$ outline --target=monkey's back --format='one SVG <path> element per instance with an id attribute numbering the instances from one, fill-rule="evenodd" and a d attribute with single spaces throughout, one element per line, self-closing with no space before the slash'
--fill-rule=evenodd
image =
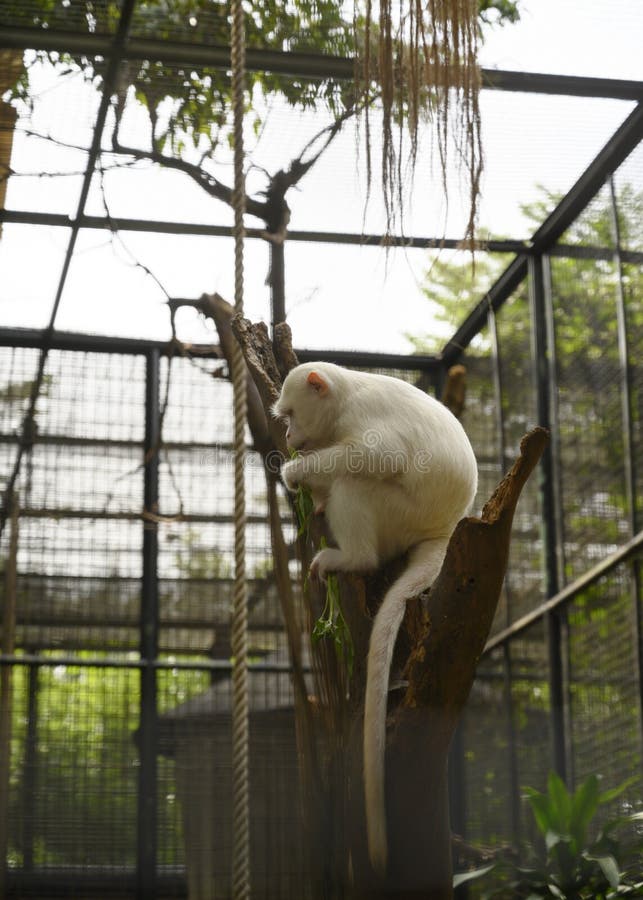
<path id="1" fill-rule="evenodd" d="M 477 488 L 477 465 L 470 442 L 461 424 L 445 406 L 408 383 L 392 377 L 365 373 L 354 373 L 359 376 L 349 405 L 342 417 L 352 424 L 354 444 L 363 444 L 369 453 L 380 456 L 382 471 L 386 471 L 386 460 L 392 461 L 394 472 L 381 480 L 389 486 L 378 494 L 377 484 L 369 484 L 375 496 L 371 498 L 376 518 L 380 526 L 380 550 L 383 556 L 390 557 L 425 539 L 450 535 L 457 522 L 470 511 Z"/>

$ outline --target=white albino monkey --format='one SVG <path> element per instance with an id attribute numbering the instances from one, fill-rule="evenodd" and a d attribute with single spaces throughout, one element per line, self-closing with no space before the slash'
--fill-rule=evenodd
<path id="1" fill-rule="evenodd" d="M 368 656 L 364 728 L 364 777 L 369 856 L 376 871 L 386 870 L 387 848 L 385 800 L 385 757 L 388 684 L 395 641 L 404 616 L 406 601 L 428 587 L 439 573 L 450 535 L 458 521 L 469 511 L 477 489 L 477 467 L 471 445 L 460 423 L 445 406 L 410 384 L 393 377 L 357 372 L 319 361 L 296 366 L 287 376 L 273 412 L 287 422 L 286 444 L 300 454 L 282 466 L 282 478 L 290 491 L 302 484 L 310 488 L 318 512 L 323 509 L 337 547 L 321 549 L 313 560 L 310 572 L 324 578 L 331 571 L 367 572 L 410 550 L 407 567 L 387 592 L 373 623 Z"/>

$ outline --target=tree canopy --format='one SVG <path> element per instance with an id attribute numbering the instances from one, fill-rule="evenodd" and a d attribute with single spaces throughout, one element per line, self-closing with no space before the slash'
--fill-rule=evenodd
<path id="1" fill-rule="evenodd" d="M 433 122 L 442 171 L 447 166 L 447 145 L 454 142 L 454 158 L 469 174 L 472 211 L 469 231 L 472 238 L 481 161 L 475 49 L 484 25 L 517 21 L 520 0 L 455 0 L 442 4 L 402 4 L 401 13 L 391 11 L 390 0 L 381 0 L 377 22 L 372 3 L 339 4 L 332 0 L 252 0 L 245 5 L 246 47 L 351 58 L 356 61 L 354 78 L 293 76 L 265 70 L 247 72 L 248 114 L 259 129 L 269 98 L 279 97 L 296 108 L 325 110 L 337 124 L 321 147 L 321 153 L 349 116 L 364 112 L 366 140 L 369 148 L 368 108 L 375 102 L 383 109 L 382 187 L 390 222 L 399 199 L 405 153 L 412 163 L 417 149 L 418 125 Z M 114 150 L 168 165 L 195 149 L 201 158 L 198 167 L 183 169 L 205 188 L 209 180 L 198 176 L 218 149 L 231 141 L 230 76 L 225 69 L 198 63 L 170 65 L 160 59 L 129 60 L 121 68 L 117 102 Z M 226 47 L 229 43 L 230 3 L 213 0 L 139 0 L 130 31 L 135 36 L 179 43 Z M 68 0 L 40 0 L 16 11 L 16 24 L 102 34 L 115 32 L 120 13 L 119 3 L 96 4 L 88 0 L 71 5 Z M 103 82 L 107 61 L 84 53 L 38 53 L 29 57 L 27 64 L 45 57 L 59 65 L 61 73 L 81 74 L 95 84 Z M 126 104 L 133 100 L 147 109 L 152 130 L 134 149 L 118 142 L 118 125 Z M 293 186 L 319 157 L 319 151 L 306 166 L 288 170 L 285 190 Z M 14 94 L 30 103 L 28 77 L 21 77 Z M 392 134 L 401 124 L 410 137 L 405 151 Z M 229 204 L 229 191 L 219 184 L 211 194 Z M 256 204 L 247 211 L 268 221 L 265 207 Z M 448 97 L 454 86 L 458 96 L 457 103 Z M 370 181 L 370 151 L 366 150 Z"/>
<path id="2" fill-rule="evenodd" d="M 251 0 L 246 6 L 246 45 L 250 48 L 345 57 L 356 57 L 364 27 L 366 6 L 356 1 L 355 8 L 332 0 L 293 0 L 285 4 L 277 0 Z M 228 120 L 230 105 L 230 80 L 227 71 L 200 65 L 170 67 L 158 60 L 141 60 L 129 63 L 123 75 L 124 86 L 133 88 L 138 101 L 147 107 L 153 120 L 158 120 L 163 102 L 169 98 L 176 104 L 168 118 L 168 133 L 156 135 L 157 140 L 166 140 L 180 130 L 198 145 L 204 135 L 211 135 Z M 229 44 L 230 0 L 138 0 L 132 31 L 138 36 L 149 36 L 156 40 L 224 47 Z M 101 4 L 86 0 L 71 5 L 68 0 L 36 0 L 28 5 L 17 7 L 13 14 L 17 25 L 36 27 L 50 31 L 74 29 L 94 34 L 114 32 L 119 21 L 121 4 L 114 0 Z M 265 95 L 279 94 L 292 104 L 307 108 L 326 108 L 339 115 L 354 103 L 354 86 L 352 82 L 332 77 L 313 79 L 286 77 L 277 72 L 248 72 L 248 87 L 251 98 L 256 86 Z M 478 0 L 480 26 L 515 22 L 519 17 L 519 0 Z M 35 58 L 44 56 L 84 72 L 89 79 L 100 82 L 104 74 L 104 62 L 84 54 L 38 53 Z"/>

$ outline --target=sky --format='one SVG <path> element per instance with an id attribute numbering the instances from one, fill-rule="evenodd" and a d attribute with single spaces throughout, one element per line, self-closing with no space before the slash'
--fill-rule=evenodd
<path id="1" fill-rule="evenodd" d="M 287 244 L 287 305 L 297 347 L 410 352 L 405 333 L 447 335 L 449 328 L 438 322 L 421 286 L 430 277 L 430 260 L 424 251 L 397 251 L 386 255 L 381 249 L 294 243 Z M 56 324 L 63 330 L 168 339 L 169 323 L 162 286 L 172 296 L 195 297 L 215 289 L 232 301 L 233 283 L 232 241 L 225 239 L 125 233 L 115 242 L 103 231 L 83 231 L 80 235 Z M 556 191 L 566 191 L 632 108 L 628 103 L 486 92 L 481 95 L 486 162 L 480 223 L 496 234 L 527 238 L 530 230 L 519 205 L 537 198 L 539 182 Z M 643 34 L 643 9 L 640 0 L 525 0 L 520 23 L 488 32 L 481 54 L 482 65 L 492 68 L 636 79 L 643 79 L 640 47 Z M 69 229 L 6 225 L 0 247 L 0 324 L 42 327 L 48 319 L 69 235 Z M 323 230 L 381 230 L 381 206 L 372 200 L 364 220 L 365 184 L 356 174 L 354 138 L 348 134 L 334 145 L 290 200 L 293 228 Z M 111 215 L 196 222 L 231 223 L 231 214 L 176 173 L 117 171 L 105 175 L 105 192 Z M 73 143 L 85 143 L 98 100 L 94 92 L 76 83 L 61 90 L 44 70 L 37 86 L 44 99 L 33 126 Z M 6 208 L 74 214 L 81 176 L 76 173 L 60 179 L 14 178 L 9 182 Z M 250 142 L 248 161 L 273 170 L 287 163 L 319 123 L 276 110 L 259 141 Z M 426 194 L 418 190 L 406 223 L 406 233 L 430 236 L 462 237 L 464 212 L 456 190 L 451 191 L 448 209 L 433 179 Z M 84 155 L 16 135 L 12 166 L 22 172 L 82 172 Z M 246 309 L 248 317 L 268 319 L 267 250 L 263 242 L 248 240 L 245 253 Z M 179 319 L 179 336 L 186 341 L 212 341 L 211 326 L 187 310 Z M 103 195 L 95 183 L 87 212 L 104 215 Z M 140 261 L 153 277 L 133 262 Z"/>

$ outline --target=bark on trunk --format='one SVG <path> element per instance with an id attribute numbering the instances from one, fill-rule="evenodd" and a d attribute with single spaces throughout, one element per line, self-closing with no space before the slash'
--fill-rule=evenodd
<path id="1" fill-rule="evenodd" d="M 448 748 L 475 677 L 476 667 L 488 637 L 506 569 L 513 516 L 521 490 L 539 460 L 548 439 L 545 429 L 536 428 L 523 438 L 519 458 L 485 506 L 481 517 L 462 519 L 451 538 L 442 570 L 428 593 L 410 601 L 395 652 L 394 667 L 403 670 L 403 688 L 390 692 L 386 773 L 389 862 L 386 880 L 376 878 L 368 862 L 362 781 L 362 727 L 366 655 L 372 619 L 389 583 L 404 564 L 403 560 L 393 563 L 371 578 L 340 576 L 341 603 L 355 647 L 355 663 L 350 679 L 336 648 L 321 641 L 311 650 L 316 676 L 315 714 L 307 717 L 306 729 L 314 728 L 299 749 L 317 756 L 302 768 L 317 783 L 304 786 L 309 805 L 305 812 L 318 845 L 311 848 L 311 858 L 316 866 L 315 895 L 321 897 L 352 897 L 373 900 L 420 898 L 424 900 L 449 900 L 453 897 L 447 773 Z M 266 411 L 278 396 L 283 376 L 296 362 L 287 324 L 278 328 L 273 346 L 265 326 L 237 318 L 231 322 Z M 304 572 L 324 530 L 324 520 L 315 521 L 309 537 L 299 541 Z M 325 602 L 317 584 L 309 584 L 307 613 L 314 622 Z M 272 420 L 269 428 L 277 451 L 285 452 L 284 430 Z M 456 408 L 461 405 L 464 373 L 458 369 L 454 395 L 447 395 Z"/>

